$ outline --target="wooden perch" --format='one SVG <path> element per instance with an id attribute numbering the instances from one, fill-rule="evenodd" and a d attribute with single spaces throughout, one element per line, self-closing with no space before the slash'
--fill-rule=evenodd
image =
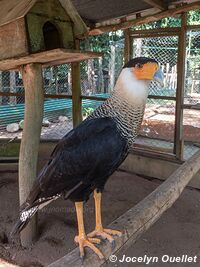
<path id="1" fill-rule="evenodd" d="M 106 242 L 102 242 L 102 243 L 99 247 L 105 256 L 105 260 L 99 260 L 95 254 L 88 250 L 85 258 L 83 266 L 91 267 L 95 266 L 96 267 L 102 266 L 108 259 L 111 254 L 116 254 L 125 250 L 132 245 L 140 236 L 142 234 L 159 219 L 164 212 L 173 205 L 173 204 L 179 197 L 186 186 L 192 178 L 198 171 L 200 168 L 200 151 L 199 151 L 187 161 L 180 167 L 164 182 L 155 190 L 138 204 L 126 212 L 119 218 L 109 225 L 109 228 L 121 229 L 125 233 L 120 237 L 116 237 L 116 247 L 112 250 L 110 243 Z M 78 267 L 82 266 L 81 262 L 79 258 L 79 249 L 77 248 L 62 258 L 55 262 L 49 265 L 48 267 L 58 267 L 63 266 L 74 267 Z"/>
<path id="2" fill-rule="evenodd" d="M 200 1 L 198 1 L 196 2 L 167 10 L 151 15 L 146 16 L 139 18 L 133 19 L 135 20 L 124 21 L 118 24 L 102 26 L 97 27 L 89 31 L 89 35 L 96 35 L 101 34 L 105 32 L 109 32 L 113 31 L 122 30 L 132 27 L 132 26 L 144 24 L 160 20 L 161 19 L 167 17 L 172 17 L 178 14 L 192 10 L 196 9 L 200 9 Z"/>

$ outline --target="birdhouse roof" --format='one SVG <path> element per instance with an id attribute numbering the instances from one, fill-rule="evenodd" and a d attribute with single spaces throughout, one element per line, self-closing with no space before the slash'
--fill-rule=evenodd
<path id="1" fill-rule="evenodd" d="M 1 0 L 0 3 L 0 26 L 4 25 L 16 20 L 25 16 L 38 0 Z M 62 6 L 66 11 L 75 25 L 75 36 L 78 36 L 85 35 L 87 31 L 87 28 L 85 24 L 72 4 L 70 0 L 59 0 Z"/>

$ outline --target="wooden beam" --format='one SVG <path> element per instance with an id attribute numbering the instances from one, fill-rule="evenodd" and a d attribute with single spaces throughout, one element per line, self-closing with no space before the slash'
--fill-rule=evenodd
<path id="1" fill-rule="evenodd" d="M 25 66 L 21 67 L 22 74 L 25 91 L 25 114 L 23 134 L 20 148 L 19 163 L 19 192 L 20 206 L 24 203 L 31 189 L 37 173 L 37 163 L 39 147 L 41 129 L 42 125 L 43 113 L 43 108 L 44 96 L 43 87 L 42 66 L 39 64 L 30 64 Z M 32 242 L 36 236 L 36 221 L 35 216 L 27 227 L 21 232 L 21 242 L 22 246 L 26 247 L 30 246 Z"/>
<path id="2" fill-rule="evenodd" d="M 86 24 L 84 22 L 76 9 L 73 4 L 72 1 L 68 0 L 59 0 L 61 4 L 67 13 L 68 13 L 74 24 L 73 29 L 74 27 L 74 34 L 76 38 L 80 38 L 81 39 L 87 36 L 88 32 L 88 30 Z"/>
<path id="3" fill-rule="evenodd" d="M 167 10 L 151 15 L 146 16 L 139 18 L 133 19 L 135 20 L 124 21 L 118 24 L 112 25 L 100 26 L 93 29 L 90 29 L 89 34 L 90 35 L 96 35 L 101 34 L 105 32 L 115 31 L 120 30 L 124 30 L 133 26 L 138 25 L 144 24 L 159 20 L 166 17 L 172 17 L 183 12 L 186 12 L 191 10 L 200 9 L 200 1 L 198 1 L 189 4 L 174 8 Z"/>
<path id="4" fill-rule="evenodd" d="M 105 101 L 109 98 L 107 97 L 100 97 L 94 96 L 90 95 L 92 96 L 88 95 L 81 95 L 81 99 L 87 99 L 97 101 Z"/>
<path id="5" fill-rule="evenodd" d="M 135 30 L 131 30 L 130 28 L 130 35 L 134 37 L 138 35 L 139 34 L 152 34 L 156 33 L 161 34 L 165 34 L 172 33 L 177 34 L 181 29 L 181 27 L 168 27 L 164 28 L 159 28 L 151 29 Z"/>
<path id="6" fill-rule="evenodd" d="M 80 63 L 78 62 L 74 63 L 72 63 L 72 85 L 72 107 L 73 125 L 75 127 L 82 122 L 82 104 L 81 93 L 80 74 Z M 80 43 L 77 39 L 76 41 L 76 47 L 77 49 L 80 45 Z"/>
<path id="7" fill-rule="evenodd" d="M 1 60 L 0 63 L 0 70 L 7 70 L 18 69 L 20 66 L 25 65 L 32 63 L 40 63 L 45 67 L 60 65 L 62 64 L 74 62 L 78 62 L 84 60 L 101 57 L 103 53 L 99 53 L 88 51 L 84 51 L 68 49 L 60 48 L 56 48 L 58 49 L 54 49 L 46 51 L 36 53 L 22 56 L 20 57 L 15 57 L 7 59 Z"/>
<path id="8" fill-rule="evenodd" d="M 164 1 L 158 0 L 142 0 L 153 7 L 158 8 L 161 10 L 163 10 L 167 9 L 167 7 L 164 3 Z"/>
<path id="9" fill-rule="evenodd" d="M 44 94 L 44 98 L 57 99 L 72 99 L 72 96 L 71 95 L 57 94 L 59 95 L 51 94 Z M 0 96 L 13 96 L 24 97 L 24 94 L 22 93 L 14 93 L 0 92 Z"/>
<path id="10" fill-rule="evenodd" d="M 124 62 L 127 63 L 132 57 L 132 45 L 133 47 L 132 39 L 130 33 L 130 29 L 126 29 L 124 32 Z"/>
<path id="11" fill-rule="evenodd" d="M 176 154 L 177 159 L 182 160 L 183 160 L 184 145 L 183 134 L 183 109 L 184 97 L 185 75 L 185 68 L 186 46 L 186 31 L 187 17 L 186 13 L 183 13 L 181 19 L 182 17 L 181 30 L 179 36 L 178 47 L 178 51 L 177 72 L 177 82 L 176 101 L 175 122 L 174 144 L 174 154 Z"/>
<path id="12" fill-rule="evenodd" d="M 135 241 L 155 223 L 167 209 L 169 209 L 180 196 L 182 192 L 194 175 L 199 171 L 200 167 L 200 151 L 199 151 L 179 168 L 164 182 L 155 190 L 138 204 L 126 212 L 120 217 L 108 226 L 110 228 L 123 230 L 123 236 L 115 238 L 116 244 L 115 248 L 113 249 L 109 242 L 102 242 L 99 246 L 105 257 L 105 259 L 101 260 L 92 252 L 87 250 L 87 254 L 84 261 L 83 266 L 79 257 L 79 249 L 77 248 L 65 256 L 54 263 L 51 264 L 47 267 L 60 267 L 58 266 L 78 267 L 82 266 L 93 267 L 93 266 L 98 267 L 103 266 L 112 254 L 116 255 L 120 251 L 124 251 L 135 243 Z"/>

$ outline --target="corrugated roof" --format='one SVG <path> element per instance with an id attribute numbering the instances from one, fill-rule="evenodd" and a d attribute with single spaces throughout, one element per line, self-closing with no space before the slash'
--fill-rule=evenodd
<path id="1" fill-rule="evenodd" d="M 82 18 L 87 22 L 96 23 L 100 23 L 104 21 L 119 18 L 124 16 L 128 16 L 132 14 L 143 12 L 149 10 L 154 7 L 158 7 L 155 5 L 149 3 L 154 1 L 136 0 L 72 0 L 72 2 Z M 197 2 L 198 0 L 163 0 L 159 1 L 164 4 L 166 8 L 174 3 L 176 4 L 179 3 L 188 3 Z M 157 2 L 156 0 L 155 3 Z"/>
<path id="2" fill-rule="evenodd" d="M 88 23 L 97 23 L 118 18 L 136 13 L 143 12 L 150 9 L 154 6 L 148 3 L 152 1 L 138 0 L 70 0 L 59 0 L 61 4 L 66 10 L 70 5 L 70 9 L 75 7 L 78 13 L 74 12 L 69 13 L 69 15 L 75 15 L 71 17 L 75 24 L 79 23 L 83 25 L 82 29 L 86 30 L 81 19 L 81 18 Z M 35 4 L 37 0 L 0 0 L 0 26 L 10 22 L 24 16 L 31 8 Z M 174 3 L 187 3 L 196 2 L 199 0 L 164 0 L 160 2 L 163 2 L 167 7 Z M 81 17 L 80 19 L 79 14 Z"/>
<path id="3" fill-rule="evenodd" d="M 106 20 L 112 19 L 118 17 L 124 16 L 128 14 L 138 12 L 147 9 L 151 8 L 151 5 L 148 4 L 143 1 L 139 0 L 107 0 L 73 0 L 72 2 L 83 19 L 84 19 L 93 23 L 95 23 Z"/>

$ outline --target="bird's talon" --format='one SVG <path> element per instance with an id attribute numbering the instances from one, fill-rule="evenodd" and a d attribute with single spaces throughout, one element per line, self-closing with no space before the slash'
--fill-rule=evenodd
<path id="1" fill-rule="evenodd" d="M 94 238 L 92 237 L 98 236 L 102 238 L 103 240 L 107 239 L 112 245 L 112 248 L 114 243 L 115 245 L 115 241 L 113 237 L 111 236 L 114 235 L 120 236 L 123 234 L 119 231 L 110 229 L 102 229 L 100 230 L 95 230 L 87 235 L 90 238 Z"/>
<path id="2" fill-rule="evenodd" d="M 105 232 L 108 234 L 113 235 L 122 236 L 122 232 L 117 230 L 109 229 L 104 229 L 104 233 Z"/>
<path id="3" fill-rule="evenodd" d="M 96 238 L 90 238 L 84 237 L 86 238 L 82 237 L 76 236 L 74 240 L 75 240 L 76 243 L 79 243 L 80 257 L 82 263 L 83 265 L 84 255 L 85 255 L 84 251 L 84 247 L 88 247 L 94 251 L 100 259 L 103 259 L 104 257 L 101 251 L 96 247 L 95 246 L 93 243 L 99 244 L 100 242 L 100 240 Z"/>
<path id="4" fill-rule="evenodd" d="M 91 243 L 100 244 L 101 242 L 102 241 L 98 238 L 92 238 L 88 237 L 88 239 Z"/>

